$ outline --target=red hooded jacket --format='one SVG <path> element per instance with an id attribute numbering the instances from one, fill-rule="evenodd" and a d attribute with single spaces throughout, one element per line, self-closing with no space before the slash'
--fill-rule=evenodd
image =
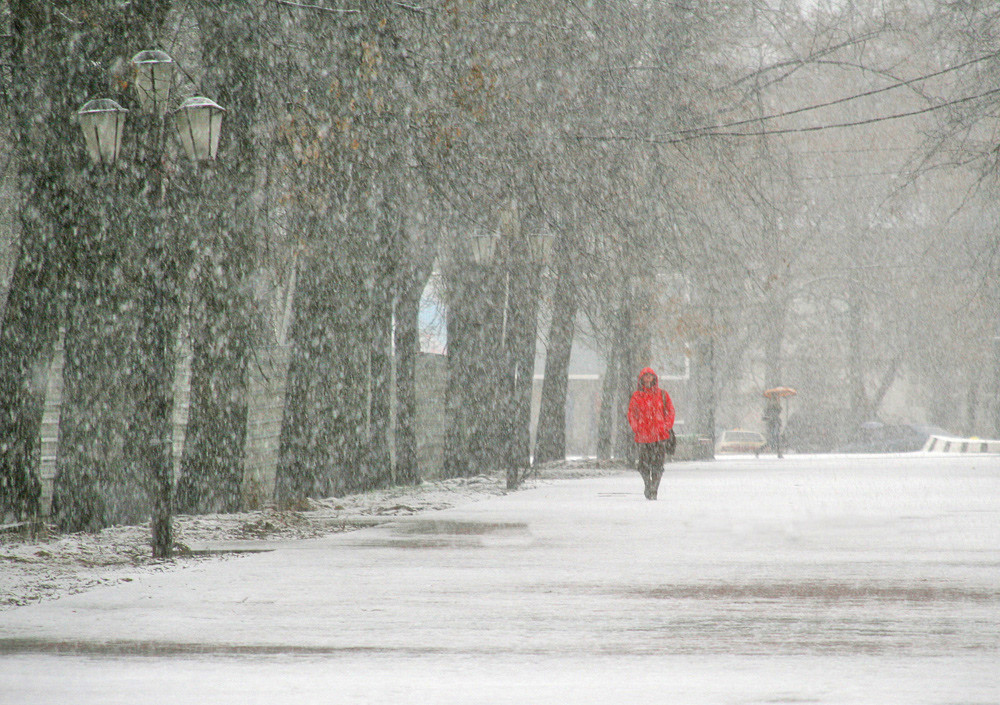
<path id="1" fill-rule="evenodd" d="M 632 394 L 628 410 L 628 419 L 637 443 L 650 443 L 668 439 L 674 422 L 675 411 L 669 394 L 658 387 L 658 377 L 652 369 L 647 367 L 640 372 L 638 390 Z M 648 373 L 654 376 L 653 386 L 645 389 L 641 383 L 642 376 Z"/>

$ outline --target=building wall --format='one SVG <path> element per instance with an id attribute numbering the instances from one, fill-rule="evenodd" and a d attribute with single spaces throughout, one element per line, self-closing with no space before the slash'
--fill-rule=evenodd
<path id="1" fill-rule="evenodd" d="M 595 374 L 570 374 L 568 383 L 566 407 L 566 453 L 568 457 L 591 457 L 596 456 L 599 417 L 601 405 L 601 394 L 602 376 Z M 536 433 L 541 399 L 541 392 L 544 379 L 541 375 L 536 375 L 533 385 L 532 406 L 532 449 Z"/>

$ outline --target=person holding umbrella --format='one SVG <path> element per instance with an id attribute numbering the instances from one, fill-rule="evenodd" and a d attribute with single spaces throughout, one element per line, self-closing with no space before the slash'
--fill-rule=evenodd
<path id="1" fill-rule="evenodd" d="M 782 458 L 781 443 L 781 398 L 794 395 L 796 391 L 788 387 L 777 387 L 763 391 L 763 396 L 768 399 L 762 418 L 766 426 L 767 440 L 767 447 L 775 452 L 778 458 Z"/>
<path id="2" fill-rule="evenodd" d="M 675 411 L 669 394 L 658 386 L 658 377 L 652 368 L 646 367 L 640 372 L 637 389 L 630 399 L 627 415 L 639 451 L 638 469 L 644 481 L 645 487 L 644 496 L 651 501 L 656 499 L 666 453 L 673 453 L 675 437 L 672 429 L 675 417 Z"/>
<path id="3" fill-rule="evenodd" d="M 781 405 L 780 400 L 776 397 L 769 397 L 766 403 L 762 418 L 766 426 L 767 447 L 775 452 L 778 458 L 783 458 L 780 446 L 781 424 Z"/>

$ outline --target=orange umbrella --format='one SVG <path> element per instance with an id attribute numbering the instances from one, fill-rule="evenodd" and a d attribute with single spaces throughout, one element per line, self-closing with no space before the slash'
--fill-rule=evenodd
<path id="1" fill-rule="evenodd" d="M 766 390 L 764 390 L 762 394 L 768 398 L 780 398 L 793 396 L 798 393 L 795 389 L 788 387 L 776 387 Z"/>

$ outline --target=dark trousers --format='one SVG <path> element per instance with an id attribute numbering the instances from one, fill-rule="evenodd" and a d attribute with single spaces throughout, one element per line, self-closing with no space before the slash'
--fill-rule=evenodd
<path id="1" fill-rule="evenodd" d="M 780 422 L 767 422 L 767 446 L 771 451 L 775 452 L 778 457 L 782 457 L 782 451 L 780 446 L 781 438 L 781 427 Z"/>
<path id="2" fill-rule="evenodd" d="M 659 484 L 662 476 L 666 450 L 664 442 L 656 442 L 652 443 L 638 443 L 638 469 L 643 479 L 645 486 L 644 494 L 647 499 L 656 499 Z"/>

